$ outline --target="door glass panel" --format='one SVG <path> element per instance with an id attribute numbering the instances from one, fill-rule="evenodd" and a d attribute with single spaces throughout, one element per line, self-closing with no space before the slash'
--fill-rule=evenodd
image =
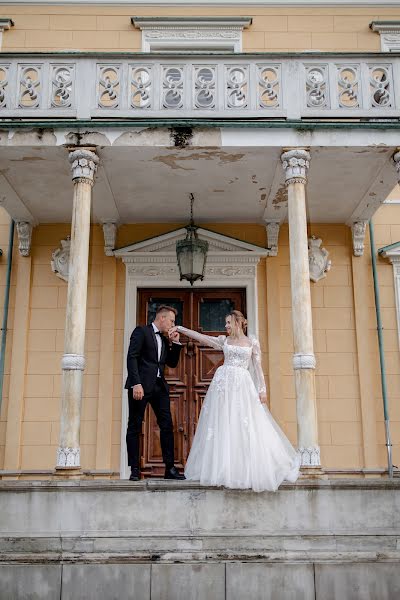
<path id="1" fill-rule="evenodd" d="M 200 307 L 199 314 L 200 326 L 202 331 L 223 332 L 225 331 L 225 318 L 228 313 L 234 309 L 234 302 L 228 298 L 224 299 L 216 298 L 214 299 L 201 299 L 199 306 Z"/>
<path id="2" fill-rule="evenodd" d="M 157 307 L 161 305 L 165 305 L 170 306 L 176 309 L 178 313 L 175 319 L 176 325 L 182 325 L 183 305 L 183 301 L 175 298 L 167 298 L 153 297 L 149 299 L 147 306 L 147 324 L 151 324 L 155 319 Z"/>

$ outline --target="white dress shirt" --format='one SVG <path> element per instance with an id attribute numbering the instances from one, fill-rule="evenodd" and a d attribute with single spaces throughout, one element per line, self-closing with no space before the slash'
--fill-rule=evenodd
<path id="1" fill-rule="evenodd" d="M 162 344 L 161 335 L 155 335 L 158 349 L 158 361 L 160 361 L 162 346 Z M 160 331 L 159 330 L 153 321 L 152 326 L 155 333 L 155 334 Z M 158 368 L 157 377 L 161 377 L 161 374 L 159 369 Z"/>

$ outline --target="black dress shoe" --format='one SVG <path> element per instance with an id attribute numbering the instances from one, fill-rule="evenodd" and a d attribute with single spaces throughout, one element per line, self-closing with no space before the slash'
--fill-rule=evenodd
<path id="1" fill-rule="evenodd" d="M 139 481 L 140 479 L 140 472 L 139 468 L 134 467 L 132 468 L 131 469 L 131 473 L 129 479 L 131 481 Z"/>
<path id="2" fill-rule="evenodd" d="M 184 475 L 179 473 L 179 472 L 175 466 L 174 466 L 170 468 L 166 468 L 165 472 L 164 479 L 185 480 L 186 479 Z"/>

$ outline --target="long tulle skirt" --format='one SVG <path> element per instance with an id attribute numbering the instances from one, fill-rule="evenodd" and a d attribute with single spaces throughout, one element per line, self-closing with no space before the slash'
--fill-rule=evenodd
<path id="1" fill-rule="evenodd" d="M 284 479 L 293 482 L 298 478 L 299 468 L 299 457 L 287 438 L 266 408 L 261 403 L 249 371 L 243 368 L 223 365 L 217 369 L 204 401 L 192 446 L 185 469 L 185 475 L 188 480 L 199 481 L 201 485 L 212 486 L 223 486 L 236 489 L 252 489 L 257 492 L 266 491 L 275 491 Z"/>

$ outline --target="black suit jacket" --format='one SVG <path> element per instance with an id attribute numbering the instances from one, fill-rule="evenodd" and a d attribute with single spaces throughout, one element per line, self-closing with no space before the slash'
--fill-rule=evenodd
<path id="1" fill-rule="evenodd" d="M 169 344 L 168 340 L 163 336 L 161 336 L 162 344 L 160 360 L 158 362 L 158 349 L 155 332 L 152 325 L 136 327 L 131 336 L 127 357 L 127 366 L 128 374 L 125 386 L 126 390 L 137 384 L 142 384 L 145 393 L 151 393 L 156 383 L 158 369 L 160 372 L 162 380 L 168 389 L 164 376 L 164 369 L 165 365 L 174 368 L 177 366 L 182 346 L 175 343 Z"/>

